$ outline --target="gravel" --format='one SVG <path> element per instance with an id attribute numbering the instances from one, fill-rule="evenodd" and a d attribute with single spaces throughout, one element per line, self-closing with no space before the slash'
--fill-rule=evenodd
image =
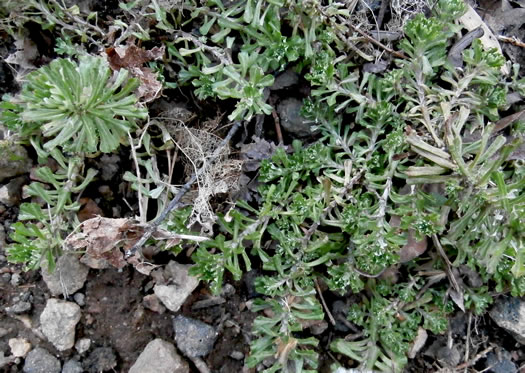
<path id="1" fill-rule="evenodd" d="M 28 353 L 27 357 L 26 357 L 23 369 L 23 373 L 61 373 L 61 366 L 60 361 L 46 350 L 42 348 L 38 347 Z"/>
<path id="2" fill-rule="evenodd" d="M 513 298 L 504 297 L 497 299 L 494 306 L 489 313 L 492 319 L 502 328 L 506 330 L 513 335 L 516 340 L 521 344 L 525 344 L 525 300 L 523 299 L 513 297 Z"/>
<path id="3" fill-rule="evenodd" d="M 129 371 L 129 373 L 156 373 L 160 372 L 165 373 L 189 373 L 189 366 L 177 353 L 175 348 L 172 344 L 161 339 L 156 339 L 148 343 L 148 344 L 145 348 Z"/>
<path id="4" fill-rule="evenodd" d="M 179 350 L 189 357 L 200 357 L 208 355 L 211 351 L 217 337 L 217 333 L 214 328 L 198 320 L 197 320 L 180 315 L 174 319 L 175 339 Z"/>
<path id="5" fill-rule="evenodd" d="M 81 315 L 80 308 L 76 303 L 53 299 L 49 299 L 44 310 L 40 316 L 41 328 L 43 333 L 50 342 L 60 351 L 64 351 L 73 347 L 75 342 L 75 325 L 79 322 Z"/>
<path id="6" fill-rule="evenodd" d="M 80 262 L 78 257 L 73 254 L 64 254 L 57 260 L 56 267 L 51 273 L 44 266 L 41 271 L 43 279 L 52 294 L 56 296 L 63 294 L 68 295 L 73 294 L 83 287 L 89 271 L 89 268 Z"/>
<path id="7" fill-rule="evenodd" d="M 189 295 L 195 290 L 199 283 L 199 278 L 189 275 L 189 270 L 192 265 L 184 265 L 171 261 L 165 268 L 164 275 L 171 284 L 167 285 L 157 284 L 154 288 L 154 293 L 160 300 L 170 311 L 177 312 L 184 303 Z"/>

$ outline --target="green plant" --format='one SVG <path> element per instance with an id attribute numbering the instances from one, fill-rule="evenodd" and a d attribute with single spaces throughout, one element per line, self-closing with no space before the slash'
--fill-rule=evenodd
<path id="1" fill-rule="evenodd" d="M 233 108 L 229 119 L 247 120 L 274 112 L 266 97 L 277 73 L 292 68 L 310 84 L 311 94 L 304 102 L 302 113 L 320 133 L 313 144 L 294 140 L 289 149 L 278 147 L 270 158 L 260 162 L 258 202 L 236 201 L 227 211 L 217 212 L 210 238 L 196 236 L 189 227 L 194 221 L 190 207 L 176 211 L 160 228 L 176 232 L 176 242 L 156 244 L 178 255 L 184 239 L 199 246 L 191 254 L 195 264 L 190 271 L 208 283 L 217 295 L 228 278 L 238 281 L 257 264 L 262 273 L 254 283 L 259 296 L 253 303 L 253 312 L 263 312 L 254 320 L 252 343 L 246 365 L 269 372 L 313 372 L 318 369 L 323 347 L 348 357 L 360 368 L 400 373 L 407 363 L 407 352 L 421 329 L 440 335 L 447 330 L 447 317 L 455 307 L 481 315 L 490 304 L 493 291 L 525 295 L 525 250 L 522 230 L 525 208 L 523 163 L 511 156 L 523 140 L 525 126 L 519 121 L 510 125 L 511 142 L 501 132 L 509 123 L 499 121 L 501 112 L 508 109 L 507 92 L 524 93 L 524 82 L 518 78 L 518 66 L 510 79 L 500 75 L 504 57 L 475 41 L 462 53 L 463 69 L 448 63 L 447 52 L 462 28 L 454 20 L 466 10 L 462 0 L 438 0 L 431 18 L 417 15 L 407 23 L 390 71 L 380 74 L 362 72 L 357 68 L 363 60 L 373 60 L 357 38 L 351 9 L 334 1 L 248 0 L 229 4 L 216 0 L 200 5 L 188 0 L 168 8 L 153 0 L 119 5 L 131 22 L 117 20 L 113 26 L 121 32 L 117 44 L 132 36 L 145 41 L 162 34 L 168 51 L 167 61 L 155 61 L 155 70 L 177 75 L 179 86 L 191 85 L 200 105 L 214 99 L 229 100 Z M 21 94 L 2 103 L 2 121 L 25 141 L 31 142 L 43 162 L 50 155 L 60 164 L 55 173 L 45 166 L 36 171 L 40 181 L 30 185 L 28 193 L 44 202 L 21 205 L 20 222 L 15 224 L 9 259 L 36 268 L 43 255 L 51 259 L 58 255 L 65 235 L 77 226 L 75 198 L 96 175 L 80 166 L 85 153 L 113 151 L 129 139 L 136 170 L 123 176 L 138 193 L 140 219 L 145 222 L 149 205 L 156 201 L 158 214 L 176 189 L 169 184 L 174 167 L 172 148 L 185 152 L 176 137 L 177 129 L 186 128 L 190 134 L 201 130 L 152 121 L 135 139 L 131 133 L 136 120 L 147 117 L 131 94 L 136 84 L 122 69 L 113 79 L 103 59 L 83 56 L 78 64 L 63 58 L 29 75 Z M 351 341 L 338 334 L 324 347 L 321 338 L 308 335 L 309 329 L 332 316 L 322 294 L 330 291 L 332 297 L 351 297 L 353 303 L 346 311 L 348 325 L 359 330 Z M 478 273 L 483 285 L 467 285 L 456 274 L 467 269 Z M 58 50 L 73 56 L 72 36 L 65 33 Z M 160 151 L 168 151 L 168 176 L 158 170 Z M 205 163 L 208 155 L 200 143 L 195 167 Z"/>
<path id="2" fill-rule="evenodd" d="M 353 342 L 336 339 L 330 348 L 359 362 L 361 368 L 400 372 L 407 362 L 406 353 L 419 327 L 438 334 L 447 330 L 446 315 L 452 311 L 452 300 L 445 300 L 445 284 L 433 283 L 430 291 L 420 292 L 426 280 L 413 272 L 414 268 L 432 267 L 444 274 L 464 262 L 481 273 L 485 282 L 516 294 L 523 294 L 523 236 L 516 230 L 525 215 L 520 165 L 507 159 L 521 140 L 507 144 L 490 123 L 499 119 L 499 111 L 505 107 L 505 96 L 510 87 L 499 71 L 503 59 L 494 51 L 483 52 L 478 40 L 463 53 L 464 69 L 456 69 L 447 62 L 447 50 L 457 28 L 451 21 L 466 9 L 461 1 L 440 1 L 435 10 L 437 18 L 416 17 L 406 24 L 406 38 L 399 44 L 409 58 L 395 61 L 399 67 L 382 76 L 354 71 L 352 60 L 338 56 L 332 44 L 320 44 L 321 50 L 306 76 L 314 88 L 303 108 L 303 115 L 318 125 L 323 138 L 308 147 L 294 141 L 292 155 L 278 148 L 271 160 L 262 162 L 259 174 L 261 205 L 255 208 L 243 202 L 219 220 L 221 236 L 199 246 L 194 258 L 196 265 L 192 271 L 213 284 L 212 289 L 217 292 L 227 270 L 238 280 L 243 272 L 252 268 L 249 253 L 258 255 L 264 273 L 256 282 L 257 290 L 266 298 L 256 303 L 273 310 L 270 317 L 260 317 L 253 327 L 258 339 L 252 345 L 250 361 L 251 366 L 286 349 L 287 356 L 308 351 L 314 347 L 299 347 L 298 332 L 281 326 L 294 312 L 284 306 L 290 298 L 297 304 L 312 298 L 316 281 L 323 280 L 331 291 L 341 294 L 352 292 L 361 300 L 349 310 L 349 321 L 363 329 L 363 337 Z M 399 264 L 399 254 L 410 248 L 409 237 L 433 243 L 438 257 L 425 255 L 407 265 L 413 279 L 395 284 L 376 279 Z M 480 314 L 488 305 L 487 286 L 478 289 L 454 285 L 459 296 L 458 305 Z M 267 371 L 289 372 L 316 369 L 316 362 L 298 356 L 285 364 L 277 358 Z M 478 139 L 468 140 L 468 134 L 479 130 Z M 393 217 L 399 217 L 400 223 L 393 224 Z M 266 239 L 275 245 L 262 245 Z"/>
<path id="3" fill-rule="evenodd" d="M 136 119 L 144 119 L 147 115 L 146 111 L 136 106 L 136 99 L 132 92 L 139 84 L 135 79 L 127 79 L 129 73 L 122 68 L 115 78 L 111 80 L 111 70 L 101 57 L 81 56 L 78 64 L 68 59 L 57 59 L 27 76 L 21 93 L 13 98 L 6 97 L 1 107 L 3 109 L 1 118 L 8 128 L 18 133 L 23 137 L 41 136 L 45 139 L 43 147 L 47 152 L 59 147 L 66 151 L 80 153 L 110 152 L 116 149 L 122 141 L 127 141 L 127 133 L 134 128 Z"/>
<path id="4" fill-rule="evenodd" d="M 55 174 L 49 167 L 41 167 L 36 170 L 35 175 L 40 181 L 31 183 L 27 189 L 28 195 L 39 199 L 43 202 L 43 207 L 38 203 L 21 203 L 20 210 L 17 223 L 13 224 L 14 231 L 9 236 L 15 242 L 7 248 L 8 260 L 11 262 L 24 264 L 26 269 L 35 269 L 39 267 L 43 258 L 47 261 L 49 270 L 53 270 L 55 259 L 61 255 L 63 240 L 79 223 L 75 213 L 79 210 L 80 204 L 73 199 L 73 195 L 81 192 L 93 180 L 97 173 L 94 169 L 87 170 L 86 175 L 82 177 L 83 159 L 79 157 L 74 157 L 67 159 L 59 152 L 53 152 L 60 166 Z"/>
<path id="5" fill-rule="evenodd" d="M 97 173 L 94 169 L 84 170 L 84 155 L 99 152 L 111 152 L 127 139 L 129 132 L 135 125 L 135 119 L 146 118 L 147 112 L 136 106 L 136 99 L 132 92 L 138 83 L 133 79 L 127 80 L 127 70 L 121 70 L 112 80 L 110 69 L 101 57 L 81 56 L 78 64 L 68 59 L 57 59 L 46 66 L 29 74 L 20 94 L 14 97 L 5 97 L 1 105 L 0 120 L 23 141 L 29 141 L 36 151 L 41 163 L 45 163 L 51 155 L 57 164 L 55 172 L 47 166 L 40 166 L 35 173 L 39 181 L 32 182 L 27 189 L 28 195 L 39 199 L 41 203 L 22 203 L 18 222 L 13 225 L 14 231 L 10 236 L 14 243 L 7 250 L 10 261 L 25 264 L 28 269 L 37 268 L 44 256 L 52 269 L 55 258 L 61 254 L 63 240 L 79 223 L 76 213 L 80 207 L 74 196 L 79 195 L 94 178 Z M 38 221 L 38 225 L 31 222 Z"/>

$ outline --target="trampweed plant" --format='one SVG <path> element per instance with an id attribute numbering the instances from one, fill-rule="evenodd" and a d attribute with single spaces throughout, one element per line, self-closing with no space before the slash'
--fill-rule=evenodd
<path id="1" fill-rule="evenodd" d="M 45 164 L 51 156 L 58 168 L 54 170 L 47 166 L 40 166 L 35 174 L 39 181 L 31 183 L 27 190 L 29 196 L 40 199 L 41 203 L 22 203 L 18 222 L 13 225 L 15 230 L 11 237 L 15 243 L 8 248 L 9 261 L 24 263 L 26 268 L 37 269 L 44 254 L 50 266 L 61 252 L 63 238 L 79 224 L 75 213 L 80 207 L 74 196 L 80 194 L 98 173 L 93 169 L 85 170 L 84 157 L 93 155 L 99 152 L 111 152 L 127 141 L 128 134 L 135 126 L 135 120 L 146 118 L 147 112 L 136 105 L 136 99 L 132 92 L 139 84 L 133 79 L 127 79 L 127 71 L 123 69 L 112 79 L 110 68 L 101 57 L 81 56 L 78 63 L 68 59 L 58 59 L 28 75 L 20 93 L 13 97 L 6 96 L 0 106 L 2 110 L 0 119 L 7 128 L 18 137 L 18 141 L 30 142 L 36 151 L 41 164 Z M 37 226 L 32 221 L 40 222 Z"/>

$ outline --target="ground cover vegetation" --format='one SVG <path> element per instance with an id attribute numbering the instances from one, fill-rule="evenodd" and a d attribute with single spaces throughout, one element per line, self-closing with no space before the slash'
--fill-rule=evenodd
<path id="1" fill-rule="evenodd" d="M 253 324 L 253 338 L 247 364 L 250 368 L 265 362 L 266 372 L 313 372 L 318 370 L 318 355 L 330 352 L 349 358 L 334 362 L 333 369 L 350 361 L 363 369 L 400 373 L 420 329 L 439 335 L 447 331 L 447 317 L 456 307 L 482 315 L 497 294 L 525 295 L 525 255 L 523 229 L 525 213 L 525 167 L 512 154 L 523 141 L 525 123 L 502 115 L 512 109 L 505 98 L 513 91 L 525 96 L 525 79 L 519 79 L 519 66 L 512 66 L 510 75 L 501 73 L 506 60 L 495 50 L 486 50 L 477 38 L 460 53 L 461 67 L 451 62 L 449 50 L 462 35 L 462 26 L 455 20 L 467 10 L 462 0 L 438 0 L 427 15 L 419 14 L 404 22 L 404 37 L 385 49 L 393 57 L 388 70 L 374 74 L 359 67 L 373 59 L 374 48 L 356 30 L 355 2 L 281 0 L 211 1 L 206 2 L 149 0 L 120 3 L 119 16 L 107 30 L 100 25 L 96 13 L 85 14 L 74 4 L 34 1 L 6 2 L 0 9 L 5 13 L 0 28 L 15 38 L 29 19 L 57 36 L 56 59 L 21 78 L 21 92 L 2 99 L 0 121 L 7 129 L 8 139 L 32 146 L 41 165 L 25 193 L 29 201 L 20 205 L 19 221 L 12 226 L 9 260 L 35 270 L 44 259 L 50 264 L 67 249 L 70 236 L 83 227 L 77 216 L 80 196 L 97 176 L 97 170 L 86 167 L 86 160 L 127 147 L 135 165 L 124 176 L 137 192 L 136 228 L 156 219 L 182 187 L 174 185 L 175 154 L 181 153 L 187 174 L 195 173 L 198 187 L 192 205 L 173 210 L 159 227 L 172 239 L 153 237 L 147 242 L 175 255 L 192 247 L 193 274 L 208 282 L 211 290 L 218 294 L 227 278 L 236 281 L 253 268 L 260 269 L 252 311 L 259 313 Z M 266 92 L 280 73 L 291 68 L 310 86 L 310 94 L 304 98 L 301 115 L 310 121 L 315 134 L 302 141 L 294 139 L 288 148 L 281 144 L 253 170 L 259 183 L 254 197 L 212 202 L 237 185 L 242 163 L 227 148 L 216 151 L 221 139 L 207 125 L 189 126 L 190 121 L 171 112 L 159 117 L 148 116 L 148 107 L 162 92 L 191 91 L 202 106 L 223 100 L 228 120 L 252 123 L 275 112 Z M 326 292 L 353 299 L 347 311 L 349 324 L 358 332 L 353 340 L 335 338 L 325 347 L 307 328 L 331 317 L 322 297 Z M 135 237 L 112 247 L 120 255 L 135 243 Z"/>

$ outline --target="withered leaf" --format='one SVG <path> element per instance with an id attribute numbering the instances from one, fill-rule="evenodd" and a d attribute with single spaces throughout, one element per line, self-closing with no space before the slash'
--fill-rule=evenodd
<path id="1" fill-rule="evenodd" d="M 137 228 L 130 220 L 125 218 L 115 219 L 100 217 L 96 217 L 84 221 L 82 225 L 82 231 L 67 238 L 66 245 L 71 248 L 77 250 L 86 250 L 83 260 L 84 263 L 95 268 L 103 268 L 106 263 L 119 269 L 127 265 L 120 247 L 131 247 L 136 240 Z"/>
<path id="2" fill-rule="evenodd" d="M 165 47 L 155 47 L 149 50 L 142 49 L 133 44 L 127 44 L 129 45 L 106 49 L 107 59 L 112 70 L 119 70 L 122 68 L 128 69 L 132 76 L 140 80 L 140 85 L 135 94 L 144 102 L 149 102 L 155 99 L 160 95 L 162 88 L 162 83 L 157 79 L 158 75 L 152 69 L 143 66 L 144 63 L 162 58 L 165 51 Z"/>
<path id="3" fill-rule="evenodd" d="M 143 49 L 133 44 L 127 44 L 129 45 L 107 48 L 106 50 L 107 58 L 111 68 L 114 70 L 118 70 L 121 68 L 129 69 L 135 67 L 140 67 L 145 63 L 154 60 L 162 59 L 165 51 L 165 47 L 155 47 L 150 50 Z"/>

